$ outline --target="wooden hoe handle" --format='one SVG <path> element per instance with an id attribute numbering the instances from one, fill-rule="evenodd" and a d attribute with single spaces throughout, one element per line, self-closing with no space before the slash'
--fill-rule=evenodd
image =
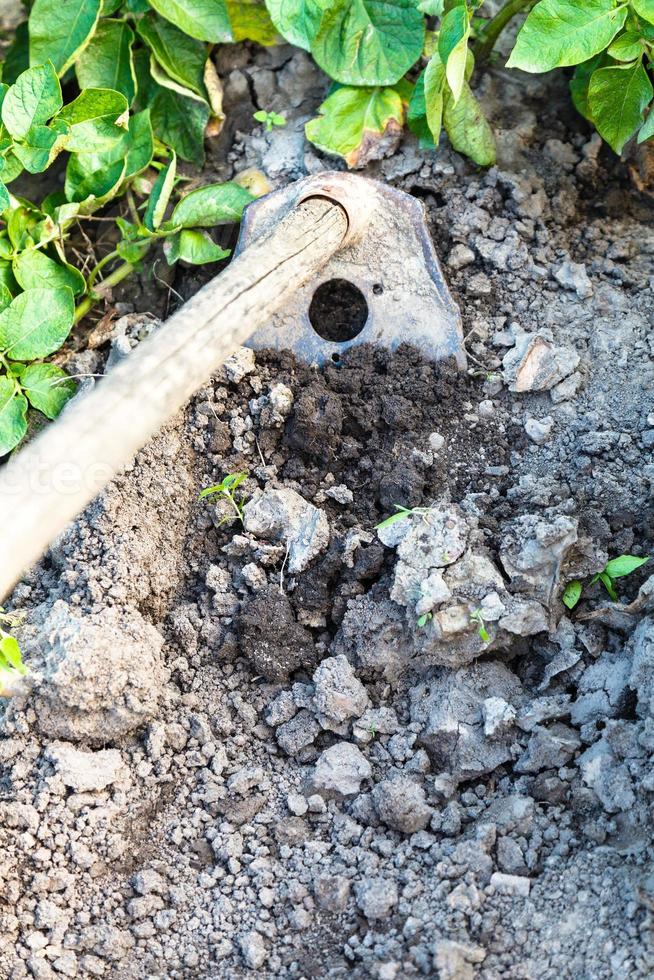
<path id="1" fill-rule="evenodd" d="M 167 322 L 22 451 L 15 455 L 0 474 L 0 599 L 4 599 L 26 569 L 41 557 L 53 540 L 211 376 L 224 361 L 339 249 L 348 237 L 348 211 L 334 200 L 319 196 L 307 198 L 290 210 L 270 235 L 246 248 L 224 271 L 179 309 Z"/>

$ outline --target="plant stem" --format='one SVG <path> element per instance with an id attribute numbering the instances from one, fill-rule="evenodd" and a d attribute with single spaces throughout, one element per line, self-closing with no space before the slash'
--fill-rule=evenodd
<path id="1" fill-rule="evenodd" d="M 114 250 L 98 262 L 87 277 L 87 290 L 91 292 L 94 283 L 100 271 L 108 264 L 116 258 L 119 254 L 117 250 Z"/>
<path id="2" fill-rule="evenodd" d="M 107 277 L 103 280 L 98 288 L 102 289 L 103 293 L 110 289 L 125 279 L 134 271 L 135 267 L 132 263 L 125 262 L 120 265 Z M 74 322 L 77 323 L 84 317 L 95 304 L 103 298 L 103 294 L 92 291 L 80 302 L 76 308 Z"/>
<path id="3" fill-rule="evenodd" d="M 517 14 L 533 5 L 536 0 L 509 0 L 488 23 L 482 31 L 480 37 L 475 46 L 474 53 L 477 63 L 483 63 L 487 61 L 501 33 L 508 24 Z"/>

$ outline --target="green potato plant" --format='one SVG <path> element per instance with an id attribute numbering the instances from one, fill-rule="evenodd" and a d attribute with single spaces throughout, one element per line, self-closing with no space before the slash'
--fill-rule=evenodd
<path id="1" fill-rule="evenodd" d="M 650 557 L 640 557 L 629 555 L 622 555 L 608 561 L 604 568 L 590 579 L 588 586 L 601 582 L 612 601 L 619 601 L 615 586 L 616 580 L 629 575 L 649 561 Z M 568 609 L 573 610 L 580 600 L 582 595 L 584 586 L 580 580 L 573 580 L 566 585 L 562 595 L 562 600 Z"/>
<path id="2" fill-rule="evenodd" d="M 203 489 L 199 495 L 199 500 L 216 496 L 220 499 L 227 501 L 233 511 L 233 515 L 227 515 L 220 521 L 218 526 L 236 520 L 243 522 L 243 511 L 247 498 L 243 493 L 236 494 L 238 489 L 248 476 L 246 472 L 240 472 L 226 475 L 220 483 Z"/>

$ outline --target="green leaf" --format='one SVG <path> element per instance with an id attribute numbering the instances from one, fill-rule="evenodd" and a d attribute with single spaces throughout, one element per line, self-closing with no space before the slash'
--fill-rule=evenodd
<path id="1" fill-rule="evenodd" d="M 429 149 L 438 144 L 442 123 L 444 100 L 445 68 L 440 59 L 439 54 L 435 53 L 418 79 L 410 102 L 407 117 L 407 121 L 410 128 L 418 137 L 422 148 Z"/>
<path id="2" fill-rule="evenodd" d="M 13 39 L 6 52 L 2 68 L 2 80 L 10 85 L 15 82 L 20 75 L 29 68 L 29 39 L 28 22 L 26 20 L 17 26 Z"/>
<path id="3" fill-rule="evenodd" d="M 14 381 L 6 376 L 0 376 L 0 456 L 5 455 L 13 449 L 23 438 L 27 431 L 27 425 L 26 414 L 28 406 L 27 400 L 17 389 Z"/>
<path id="4" fill-rule="evenodd" d="M 573 580 L 567 584 L 562 595 L 562 600 L 566 607 L 571 610 L 576 606 L 580 599 L 582 594 L 582 583 L 578 580 Z"/>
<path id="5" fill-rule="evenodd" d="M 51 126 L 34 125 L 26 135 L 24 143 L 15 143 L 13 148 L 14 154 L 27 171 L 33 174 L 40 173 L 46 170 L 68 142 L 69 131 L 67 125 L 56 118 Z"/>
<path id="6" fill-rule="evenodd" d="M 467 58 L 467 46 L 470 33 L 470 18 L 465 4 L 457 4 L 446 13 L 442 21 L 439 35 L 438 48 L 440 59 L 446 67 L 446 77 L 455 102 L 460 98 L 464 83 Z"/>
<path id="7" fill-rule="evenodd" d="M 128 110 L 127 100 L 122 93 L 106 89 L 89 88 L 85 90 L 71 103 L 61 111 L 59 118 L 68 124 L 70 132 L 66 148 L 72 153 L 97 153 L 111 148 L 122 136 L 127 124 L 123 124 L 123 118 Z"/>
<path id="8" fill-rule="evenodd" d="M 618 597 L 613 584 L 612 580 L 606 571 L 602 571 L 604 572 L 599 573 L 598 578 L 604 585 L 606 590 L 610 597 L 614 601 L 618 601 Z"/>
<path id="9" fill-rule="evenodd" d="M 24 675 L 28 672 L 23 663 L 19 644 L 15 638 L 3 631 L 0 634 L 0 662 L 4 661 L 3 666 L 17 670 L 20 674 Z"/>
<path id="10" fill-rule="evenodd" d="M 442 61 L 435 53 L 426 66 L 424 77 L 426 116 L 428 126 L 435 144 L 438 144 L 442 125 L 444 102 L 445 70 Z"/>
<path id="11" fill-rule="evenodd" d="M 144 217 L 145 227 L 151 231 L 156 230 L 162 223 L 174 186 L 176 173 L 176 157 L 174 153 L 168 164 L 158 175 L 149 198 Z"/>
<path id="12" fill-rule="evenodd" d="M 101 0 L 35 0 L 29 17 L 30 61 L 31 65 L 39 65 L 50 59 L 60 77 L 72 65 L 80 52 L 91 39 L 99 17 L 101 6 Z"/>
<path id="13" fill-rule="evenodd" d="M 187 228 L 200 227 L 213 227 L 218 225 L 240 222 L 244 208 L 254 199 L 250 192 L 233 181 L 222 184 L 207 185 L 189 193 L 176 205 L 170 220 L 170 226 Z"/>
<path id="14" fill-rule="evenodd" d="M 169 264 L 172 265 L 179 260 L 195 265 L 201 265 L 218 261 L 227 258 L 230 254 L 230 250 L 226 250 L 215 244 L 207 233 L 196 230 L 184 229 L 165 241 L 164 248 L 164 253 Z"/>
<path id="15" fill-rule="evenodd" d="M 134 34 L 128 23 L 121 20 L 104 19 L 99 23 L 95 33 L 87 47 L 78 57 L 75 67 L 78 82 L 81 89 L 93 88 L 114 90 L 121 93 L 130 105 L 136 93 L 136 78 L 134 68 L 132 49 Z"/>
<path id="16" fill-rule="evenodd" d="M 150 110 L 146 109 L 130 117 L 128 131 L 123 138 L 122 145 L 126 148 L 124 180 L 127 180 L 145 170 L 151 163 L 154 151 L 154 140 L 150 115 Z"/>
<path id="17" fill-rule="evenodd" d="M 147 45 L 163 70 L 174 80 L 186 88 L 204 97 L 205 91 L 203 80 L 204 68 L 206 58 L 205 45 L 184 33 L 168 21 L 152 13 L 138 21 L 137 30 L 139 35 Z"/>
<path id="18" fill-rule="evenodd" d="M 323 10 L 329 4 L 324 0 L 266 0 L 266 5 L 271 16 L 272 22 L 283 38 L 291 44 L 310 52 L 313 40 L 318 30 Z"/>
<path id="19" fill-rule="evenodd" d="M 534 73 L 545 72 L 557 67 L 570 66 L 586 61 L 605 49 L 624 25 L 628 12 L 626 3 L 616 6 L 614 0 L 540 0 L 529 14 L 518 36 L 507 66 Z"/>
<path id="20" fill-rule="evenodd" d="M 15 83 L 8 90 L 3 100 L 1 114 L 3 123 L 9 133 L 17 139 L 24 139 L 33 126 L 46 123 L 62 107 L 63 103 L 60 84 L 52 64 L 48 62 L 35 68 L 31 68 L 21 74 Z"/>
<path id="21" fill-rule="evenodd" d="M 251 40 L 263 46 L 270 46 L 280 43 L 281 39 L 276 30 L 263 0 L 226 0 L 228 14 L 231 25 L 233 38 L 235 42 L 246 40 Z"/>
<path id="22" fill-rule="evenodd" d="M 66 286 L 55 289 L 30 289 L 18 295 L 6 309 L 0 312 L 0 350 L 4 351 L 9 358 L 15 360 L 33 360 L 47 356 L 57 350 L 67 337 L 73 324 L 74 314 L 74 302 L 72 290 Z"/>
<path id="23" fill-rule="evenodd" d="M 374 527 L 378 530 L 391 526 L 398 521 L 402 519 L 411 517 L 412 511 L 401 505 L 395 504 L 396 512 L 383 520 Z"/>
<path id="24" fill-rule="evenodd" d="M 157 86 L 158 90 L 151 105 L 151 117 L 154 133 L 160 140 L 173 149 L 180 158 L 186 161 L 200 165 L 204 162 L 204 132 L 210 116 L 209 106 L 205 103 L 185 97 L 176 92 Z"/>
<path id="25" fill-rule="evenodd" d="M 0 180 L 0 214 L 10 206 L 10 198 L 9 193 L 5 185 Z"/>
<path id="26" fill-rule="evenodd" d="M 604 571 L 608 574 L 611 579 L 615 579 L 626 576 L 630 574 L 647 563 L 651 559 L 648 557 L 639 557 L 628 555 L 622 555 L 607 562 Z"/>
<path id="27" fill-rule="evenodd" d="M 638 15 L 644 20 L 651 24 L 654 24 L 654 0 L 631 0 L 631 5 Z"/>
<path id="28" fill-rule="evenodd" d="M 65 191 L 68 202 L 79 203 L 79 214 L 91 214 L 116 194 L 122 182 L 125 171 L 125 160 L 120 160 L 102 169 L 97 169 L 97 158 L 94 154 L 71 155 L 67 165 L 65 181 Z"/>
<path id="29" fill-rule="evenodd" d="M 425 38 L 424 18 L 416 8 L 413 0 L 336 0 L 325 10 L 311 48 L 314 58 L 321 68 L 334 79 L 342 83 L 361 86 L 390 85 L 399 80 L 421 56 Z"/>
<path id="30" fill-rule="evenodd" d="M 642 124 L 644 111 L 652 98 L 654 91 L 643 64 L 639 61 L 629 65 L 616 65 L 596 70 L 591 78 L 589 88 L 589 106 L 594 124 L 602 137 L 617 154 L 621 153 L 625 145 Z"/>
<path id="31" fill-rule="evenodd" d="M 21 374 L 19 382 L 32 406 L 43 413 L 48 419 L 54 419 L 58 416 L 65 405 L 75 393 L 76 385 L 62 369 L 52 364 L 36 364 L 28 366 Z"/>
<path id="32" fill-rule="evenodd" d="M 25 290 L 37 288 L 55 289 L 68 286 L 75 295 L 81 295 L 86 289 L 84 276 L 70 264 L 61 264 L 51 259 L 40 250 L 36 249 L 30 249 L 19 253 L 13 261 L 12 267 L 16 279 L 20 286 Z"/>
<path id="33" fill-rule="evenodd" d="M 150 5 L 163 17 L 171 22 L 187 35 L 200 40 L 216 43 L 228 42 L 232 40 L 231 29 L 226 6 L 223 0 L 150 0 Z"/>
<path id="34" fill-rule="evenodd" d="M 23 171 L 22 165 L 14 153 L 10 152 L 4 158 L 0 158 L 0 175 L 4 183 L 7 184 L 16 179 Z"/>
<path id="35" fill-rule="evenodd" d="M 637 142 L 640 144 L 653 137 L 654 137 L 654 111 L 650 108 L 647 118 L 639 132 Z"/>
<path id="36" fill-rule="evenodd" d="M 374 156 L 375 147 L 385 137 L 396 137 L 401 133 L 404 119 L 404 109 L 401 97 L 393 88 L 356 88 L 347 86 L 336 89 L 319 108 L 321 115 L 305 124 L 306 137 L 319 148 L 325 152 L 342 156 L 350 168 L 360 166 Z"/>
<path id="37" fill-rule="evenodd" d="M 606 59 L 605 52 L 601 53 L 577 66 L 569 83 L 570 90 L 573 103 L 578 112 L 592 123 L 592 117 L 588 101 L 588 91 L 591 78 L 595 70 L 603 65 Z"/>
<path id="38" fill-rule="evenodd" d="M 468 157 L 479 166 L 491 166 L 496 160 L 496 150 L 493 132 L 484 115 L 480 105 L 466 81 L 459 101 L 455 104 L 450 94 L 445 94 L 443 116 L 444 126 L 453 148 Z"/>
<path id="39" fill-rule="evenodd" d="M 120 257 L 125 261 L 133 265 L 137 265 L 145 256 L 149 251 L 153 243 L 153 239 L 143 239 L 136 241 L 122 241 L 117 244 L 116 249 Z"/>
<path id="40" fill-rule="evenodd" d="M 421 149 L 434 149 L 434 139 L 427 121 L 426 110 L 425 83 L 424 85 L 425 71 L 423 70 L 417 79 L 408 104 L 406 120 L 410 131 L 418 138 Z"/>
<path id="41" fill-rule="evenodd" d="M 5 282 L 0 281 L 0 311 L 4 309 L 9 306 L 13 298 L 12 292 L 8 286 Z"/>
<path id="42" fill-rule="evenodd" d="M 629 62 L 641 57 L 644 52 L 644 48 L 641 35 L 636 32 L 627 30 L 612 42 L 607 51 L 608 55 L 618 61 Z"/>

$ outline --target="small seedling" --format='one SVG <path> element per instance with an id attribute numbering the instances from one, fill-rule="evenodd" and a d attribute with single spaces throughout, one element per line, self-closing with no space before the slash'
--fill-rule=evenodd
<path id="1" fill-rule="evenodd" d="M 377 730 L 375 725 L 371 724 L 367 730 L 367 732 L 371 737 L 373 741 L 376 736 Z"/>
<path id="2" fill-rule="evenodd" d="M 227 515 L 219 522 L 218 526 L 233 520 L 238 520 L 243 524 L 243 510 L 247 497 L 242 494 L 235 495 L 238 488 L 248 477 L 247 473 L 240 472 L 226 475 L 220 483 L 207 488 L 203 489 L 199 495 L 199 500 L 215 495 L 227 501 L 234 511 L 234 515 Z"/>
<path id="3" fill-rule="evenodd" d="M 422 629 L 428 622 L 432 620 L 433 616 L 432 612 L 427 612 L 418 617 L 417 622 L 417 626 Z"/>
<path id="4" fill-rule="evenodd" d="M 0 697 L 11 696 L 13 686 L 18 677 L 25 676 L 28 672 L 22 660 L 22 656 L 18 640 L 0 626 Z M 12 629 L 21 623 L 22 617 L 8 613 L 0 606 L 0 623 Z"/>
<path id="5" fill-rule="evenodd" d="M 649 561 L 649 556 L 644 558 L 628 555 L 622 555 L 608 561 L 603 570 L 593 576 L 588 584 L 590 586 L 600 581 L 604 586 L 610 598 L 614 601 L 618 601 L 618 597 L 614 583 L 618 579 L 629 575 Z M 573 580 L 566 585 L 561 599 L 568 609 L 573 610 L 582 596 L 583 586 L 580 580 Z"/>
<path id="6" fill-rule="evenodd" d="M 490 636 L 486 628 L 481 608 L 477 608 L 470 614 L 471 621 L 477 624 L 479 636 L 484 643 L 489 642 Z"/>
<path id="7" fill-rule="evenodd" d="M 426 516 L 429 512 L 430 508 L 422 507 L 416 507 L 410 509 L 398 504 L 394 504 L 396 512 L 383 520 L 374 527 L 378 530 L 389 527 L 401 519 L 408 518 L 412 516 Z"/>
<path id="8" fill-rule="evenodd" d="M 253 114 L 253 118 L 264 125 L 266 132 L 272 132 L 275 126 L 282 127 L 286 125 L 286 119 L 281 115 L 272 111 L 258 110 Z"/>

